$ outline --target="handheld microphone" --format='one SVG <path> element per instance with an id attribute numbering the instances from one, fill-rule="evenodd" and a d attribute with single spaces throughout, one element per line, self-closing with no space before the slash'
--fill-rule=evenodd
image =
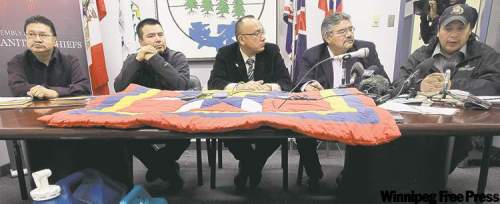
<path id="1" fill-rule="evenodd" d="M 368 56 L 369 52 L 369 48 L 361 48 L 356 51 L 337 56 L 327 58 L 320 61 L 315 64 L 307 71 L 304 74 L 296 83 L 296 85 L 290 90 L 289 94 L 295 90 L 302 83 L 304 79 L 311 71 L 315 69 L 320 65 L 325 62 L 337 59 L 349 59 L 353 57 L 359 58 L 363 58 Z M 282 108 L 281 107 L 288 99 L 287 97 L 280 105 L 278 108 Z"/>
<path id="2" fill-rule="evenodd" d="M 356 62 L 352 65 L 350 73 L 351 77 L 350 76 L 349 86 L 351 86 L 355 84 L 361 80 L 364 74 L 365 70 L 363 64 L 360 62 Z"/>

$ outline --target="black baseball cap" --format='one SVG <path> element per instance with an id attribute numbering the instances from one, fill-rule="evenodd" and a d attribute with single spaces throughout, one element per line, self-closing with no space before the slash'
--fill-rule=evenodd
<path id="1" fill-rule="evenodd" d="M 470 23 L 471 28 L 474 28 L 475 25 L 478 17 L 478 14 L 476 9 L 465 4 L 456 4 L 445 9 L 439 19 L 439 25 L 441 26 L 445 26 L 454 21 L 459 21 L 466 25 Z"/>

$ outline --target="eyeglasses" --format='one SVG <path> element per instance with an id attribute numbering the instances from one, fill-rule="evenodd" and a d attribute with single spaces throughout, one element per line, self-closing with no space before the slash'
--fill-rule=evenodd
<path id="1" fill-rule="evenodd" d="M 27 38 L 32 39 L 36 39 L 38 37 L 43 40 L 47 39 L 53 36 L 54 35 L 43 33 L 26 33 Z"/>
<path id="2" fill-rule="evenodd" d="M 257 31 L 253 33 L 243 34 L 239 34 L 242 35 L 249 35 L 254 37 L 259 38 L 263 37 L 265 35 L 265 31 L 263 30 L 261 31 Z"/>
<path id="3" fill-rule="evenodd" d="M 355 28 L 353 27 L 347 27 L 349 28 L 342 29 L 335 31 L 330 31 L 336 35 L 340 36 L 344 36 L 347 35 L 348 32 L 352 32 L 351 33 L 355 31 Z"/>

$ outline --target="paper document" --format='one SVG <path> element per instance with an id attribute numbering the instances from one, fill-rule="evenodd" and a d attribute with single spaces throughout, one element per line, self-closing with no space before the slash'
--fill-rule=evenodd
<path id="1" fill-rule="evenodd" d="M 66 101 L 70 100 L 68 101 L 79 100 L 88 100 L 94 98 L 93 96 L 74 96 L 72 97 L 61 97 L 50 99 L 52 101 Z"/>
<path id="2" fill-rule="evenodd" d="M 32 98 L 30 97 L 0 97 L 0 105 L 7 105 L 11 106 L 12 105 L 16 105 L 25 104 L 32 101 Z"/>
<path id="3" fill-rule="evenodd" d="M 483 100 L 485 100 L 491 103 L 500 103 L 500 96 L 476 96 L 479 98 Z"/>
<path id="4" fill-rule="evenodd" d="M 401 112 L 409 112 L 423 114 L 445 115 L 453 115 L 459 110 L 455 108 L 430 107 L 410 105 L 399 103 L 393 101 L 389 101 L 385 103 L 378 106 L 380 107 L 390 111 Z"/>

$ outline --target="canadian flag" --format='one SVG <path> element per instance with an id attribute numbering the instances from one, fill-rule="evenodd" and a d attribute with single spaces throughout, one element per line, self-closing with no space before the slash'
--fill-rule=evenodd
<path id="1" fill-rule="evenodd" d="M 89 72 L 91 83 L 92 91 L 93 95 L 105 95 L 109 94 L 109 90 L 108 83 L 109 80 L 106 67 L 104 54 L 103 43 L 101 37 L 100 25 L 100 21 L 106 16 L 106 10 L 104 0 L 89 0 L 86 5 L 84 0 L 83 11 L 84 31 L 86 39 L 87 51 L 87 58 L 89 65 Z"/>

